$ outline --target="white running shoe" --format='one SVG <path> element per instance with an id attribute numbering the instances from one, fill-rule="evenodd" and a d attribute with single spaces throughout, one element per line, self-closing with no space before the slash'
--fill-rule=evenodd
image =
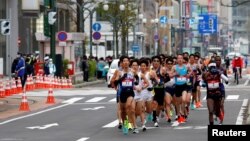
<path id="1" fill-rule="evenodd" d="M 142 131 L 146 131 L 146 126 L 144 125 L 142 125 Z"/>
<path id="2" fill-rule="evenodd" d="M 138 128 L 134 128 L 133 131 L 134 134 L 140 133 L 139 132 Z"/>
<path id="3" fill-rule="evenodd" d="M 158 122 L 155 122 L 154 125 L 155 127 L 159 127 Z"/>

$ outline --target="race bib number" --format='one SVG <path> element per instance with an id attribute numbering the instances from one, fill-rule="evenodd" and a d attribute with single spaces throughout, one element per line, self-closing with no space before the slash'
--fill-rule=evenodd
<path id="1" fill-rule="evenodd" d="M 187 80 L 187 78 L 185 77 L 178 77 L 177 80 L 179 82 L 186 82 Z"/>
<path id="2" fill-rule="evenodd" d="M 219 88 L 219 82 L 211 82 L 209 83 L 208 84 L 208 88 L 210 89 L 214 89 Z"/>
<path id="3" fill-rule="evenodd" d="M 122 86 L 127 87 L 132 87 L 132 81 L 122 81 Z"/>

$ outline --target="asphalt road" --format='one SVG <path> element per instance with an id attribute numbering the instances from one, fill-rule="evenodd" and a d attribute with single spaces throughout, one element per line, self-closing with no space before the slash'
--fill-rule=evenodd
<path id="1" fill-rule="evenodd" d="M 177 124 L 173 119 L 173 123 L 167 123 L 164 119 L 160 119 L 160 127 L 157 128 L 153 127 L 153 123 L 147 122 L 148 131 L 144 132 L 141 129 L 139 134 L 134 134 L 130 133 L 127 135 L 123 135 L 121 130 L 117 129 L 116 112 L 115 92 L 113 90 L 106 88 L 105 84 L 104 84 L 72 90 L 63 90 L 55 91 L 54 94 L 62 99 L 67 100 L 62 103 L 46 109 L 29 113 L 8 119 L 0 121 L 0 141 L 70 141 L 118 141 L 136 140 L 139 141 L 151 141 L 157 139 L 157 141 L 163 141 L 167 140 L 178 141 L 203 141 L 207 140 L 207 134 L 208 114 L 206 106 L 205 91 L 202 90 L 203 107 L 198 110 L 191 110 L 188 122 L 181 124 Z M 232 124 L 234 125 L 242 119 L 240 111 L 243 103 L 249 99 L 249 93 L 250 87 L 244 85 L 249 78 L 243 78 L 241 84 L 236 86 L 232 82 L 226 87 L 227 95 L 225 103 L 225 119 L 224 124 Z M 48 92 L 40 92 L 38 93 L 29 93 L 26 95 L 46 96 Z M 138 124 L 140 127 L 139 118 L 138 120 Z"/>

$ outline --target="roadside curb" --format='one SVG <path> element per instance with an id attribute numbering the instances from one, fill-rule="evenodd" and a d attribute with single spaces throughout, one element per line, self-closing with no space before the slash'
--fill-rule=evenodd
<path id="1" fill-rule="evenodd" d="M 73 88 L 79 88 L 92 85 L 105 83 L 107 81 L 103 80 L 97 80 L 95 81 L 90 82 L 86 82 L 79 84 L 73 85 Z"/>

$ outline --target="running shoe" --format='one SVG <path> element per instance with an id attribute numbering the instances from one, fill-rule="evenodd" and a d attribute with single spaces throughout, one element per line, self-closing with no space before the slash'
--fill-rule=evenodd
<path id="1" fill-rule="evenodd" d="M 118 128 L 118 129 L 122 129 L 122 123 L 119 123 Z"/>
<path id="2" fill-rule="evenodd" d="M 146 131 L 146 126 L 144 125 L 142 125 L 142 131 Z"/>
<path id="3" fill-rule="evenodd" d="M 191 110 L 194 110 L 195 109 L 195 105 L 193 103 L 189 106 L 191 106 Z"/>
<path id="4" fill-rule="evenodd" d="M 158 122 L 155 122 L 154 125 L 155 127 L 159 127 Z"/>
<path id="5" fill-rule="evenodd" d="M 139 132 L 138 128 L 133 128 L 133 133 L 135 134 L 139 133 Z"/>

